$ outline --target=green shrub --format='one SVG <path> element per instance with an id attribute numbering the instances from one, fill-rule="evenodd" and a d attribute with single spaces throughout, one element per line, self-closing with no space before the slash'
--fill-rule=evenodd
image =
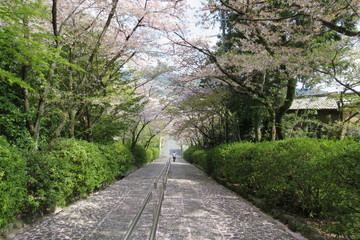
<path id="1" fill-rule="evenodd" d="M 100 145 L 99 147 L 102 153 L 103 154 L 104 154 L 107 159 L 109 170 L 110 168 L 109 174 L 111 179 L 117 179 L 121 177 L 125 176 L 126 172 L 130 170 L 134 166 L 135 162 L 135 161 L 134 157 L 129 149 L 124 145 L 118 142 L 117 142 L 107 145 Z"/>
<path id="2" fill-rule="evenodd" d="M 41 210 L 48 210 L 52 207 L 57 206 L 64 206 L 70 202 L 77 198 L 86 196 L 89 193 L 102 186 L 102 183 L 108 181 L 106 171 L 107 160 L 100 152 L 97 145 L 83 141 L 72 139 L 59 139 L 54 147 L 51 151 L 45 151 L 38 153 L 31 154 L 29 157 L 29 171 L 33 177 L 29 182 L 29 187 L 33 196 L 39 200 L 39 205 Z"/>
<path id="3" fill-rule="evenodd" d="M 200 150 L 202 149 L 198 146 L 191 146 L 183 152 L 183 158 L 190 163 L 193 163 L 193 152 L 198 151 L 196 150 Z"/>
<path id="4" fill-rule="evenodd" d="M 148 162 L 148 163 L 154 160 L 153 155 L 153 151 L 149 148 L 147 149 L 146 150 L 146 162 Z"/>
<path id="5" fill-rule="evenodd" d="M 194 163 L 200 166 L 203 170 L 207 172 L 208 167 L 207 165 L 207 161 L 206 159 L 207 155 L 205 150 L 195 150 L 192 155 L 193 163 Z"/>
<path id="6" fill-rule="evenodd" d="M 241 147 L 241 143 L 234 143 L 232 144 L 226 144 L 220 145 L 208 151 L 207 157 L 208 173 L 215 176 L 219 178 L 233 178 L 233 177 L 235 173 L 233 171 L 236 169 L 232 169 L 232 165 L 237 164 L 239 160 L 234 160 L 234 157 L 237 157 L 242 155 L 230 153 L 235 149 L 241 150 L 241 148 L 242 147 L 238 148 L 236 146 L 240 145 Z"/>
<path id="7" fill-rule="evenodd" d="M 301 139 L 289 139 L 275 142 L 251 143 L 235 143 L 221 145 L 205 152 L 196 147 L 192 147 L 184 153 L 185 159 L 192 163 L 199 164 L 210 174 L 218 178 L 226 178 L 231 182 L 237 184 L 242 192 L 262 200 L 268 208 L 279 207 L 287 211 L 304 215 L 310 217 L 318 217 L 326 219 L 329 224 L 326 227 L 327 231 L 334 234 L 342 235 L 351 239 L 359 239 L 360 211 L 360 143 L 345 141 L 320 140 L 305 138 Z"/>
<path id="8" fill-rule="evenodd" d="M 316 173 L 316 166 L 313 160 L 318 155 L 324 154 L 317 140 L 311 139 L 290 139 L 288 140 L 271 143 L 263 143 L 259 145 L 254 153 L 254 165 L 254 181 L 258 184 L 257 197 L 264 198 L 269 206 L 278 206 L 294 212 L 303 212 L 308 215 L 319 214 L 319 208 L 318 197 L 316 194 L 318 187 L 314 180 Z"/>
<path id="9" fill-rule="evenodd" d="M 60 139 L 55 146 L 49 153 L 50 157 L 58 158 L 65 162 L 69 163 L 70 176 L 72 176 L 74 180 L 75 187 L 73 190 L 73 197 L 82 196 L 86 196 L 90 192 L 101 187 L 103 183 L 109 181 L 108 176 L 107 159 L 101 152 L 97 144 L 91 143 L 84 141 L 72 139 Z"/>
<path id="10" fill-rule="evenodd" d="M 73 178 L 70 174 L 70 164 L 61 158 L 59 159 L 51 155 L 47 152 L 31 152 L 27 154 L 28 164 L 28 171 L 29 175 L 27 185 L 30 200 L 27 207 L 26 211 L 30 214 L 34 212 L 49 212 L 51 207 L 62 205 L 65 205 L 67 196 L 71 196 L 74 186 Z"/>
<path id="11" fill-rule="evenodd" d="M 159 149 L 155 147 L 152 147 L 150 148 L 153 153 L 153 160 L 157 160 L 155 159 L 159 158 L 160 154 Z"/>
<path id="12" fill-rule="evenodd" d="M 134 157 L 135 161 L 136 162 L 134 162 L 136 166 L 140 167 L 147 163 L 147 157 L 146 150 L 141 145 L 137 144 L 135 146 L 131 151 Z"/>
<path id="13" fill-rule="evenodd" d="M 35 199 L 29 204 L 29 211 L 47 211 L 56 206 L 64 206 L 78 198 L 84 197 L 95 190 L 109 184 L 116 178 L 124 175 L 129 168 L 134 164 L 134 159 L 128 148 L 119 143 L 114 143 L 110 145 L 106 146 L 79 140 L 71 139 L 59 139 L 56 145 L 49 151 L 45 151 L 37 153 L 30 153 L 28 157 L 28 168 L 29 174 L 28 187 L 31 199 Z"/>
<path id="14" fill-rule="evenodd" d="M 147 162 L 151 162 L 155 160 L 159 157 L 159 152 L 158 148 L 152 147 L 148 147 L 146 150 L 146 156 Z"/>
<path id="15" fill-rule="evenodd" d="M 0 229 L 3 229 L 10 222 L 23 210 L 24 205 L 26 201 L 26 162 L 22 155 L 14 148 L 9 145 L 6 141 L 4 137 L 0 137 L 0 205 Z"/>
<path id="16" fill-rule="evenodd" d="M 0 139 L 0 229 L 4 228 L 10 221 L 20 214 L 32 214 L 36 212 L 49 212 L 57 206 L 64 206 L 77 199 L 86 196 L 90 193 L 109 184 L 119 177 L 124 176 L 126 172 L 134 166 L 135 160 L 130 150 L 125 146 L 119 143 L 113 143 L 109 145 L 100 145 L 79 140 L 71 139 L 59 139 L 54 147 L 50 150 L 38 152 L 25 152 L 21 155 L 2 138 Z"/>
<path id="17" fill-rule="evenodd" d="M 207 151 L 207 160 L 206 158 L 207 163 L 207 167 L 206 171 L 207 173 L 220 179 L 224 177 L 223 168 L 222 170 L 221 161 L 222 163 L 224 161 L 224 157 L 221 150 L 223 146 L 227 146 L 225 145 L 221 145 L 219 146 L 214 148 Z"/>
<path id="18" fill-rule="evenodd" d="M 334 143 L 333 144 L 333 151 L 326 151 L 325 155 L 320 160 L 318 164 L 319 174 L 319 178 L 322 179 L 321 192 L 321 199 L 320 201 L 322 208 L 321 214 L 327 218 L 332 220 L 332 223 L 326 226 L 327 231 L 334 234 L 343 235 L 353 239 L 360 239 L 360 156 L 360 144 L 358 141 L 357 143 L 349 141 L 339 141 Z"/>
<path id="19" fill-rule="evenodd" d="M 238 183 L 242 182 L 246 182 L 250 183 L 253 171 L 252 161 L 253 159 L 253 150 L 254 144 L 250 143 L 235 143 L 228 145 L 224 145 L 221 150 L 223 156 L 221 164 L 217 164 L 217 167 L 221 166 L 222 170 L 222 175 L 231 181 Z"/>

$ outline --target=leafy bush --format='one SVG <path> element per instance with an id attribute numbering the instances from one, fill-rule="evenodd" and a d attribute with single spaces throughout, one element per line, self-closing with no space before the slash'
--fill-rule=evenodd
<path id="1" fill-rule="evenodd" d="M 207 158 L 206 151 L 204 150 L 197 150 L 193 152 L 193 158 L 192 156 L 193 162 L 193 163 L 197 164 L 203 169 L 204 169 L 206 172 L 208 167 L 207 165 L 206 156 Z"/>
<path id="2" fill-rule="evenodd" d="M 154 160 L 153 155 L 153 151 L 149 148 L 147 149 L 146 150 L 146 156 L 147 162 L 150 162 Z"/>
<path id="3" fill-rule="evenodd" d="M 157 159 L 158 157 L 159 159 L 160 154 L 159 149 L 155 147 L 150 147 L 150 148 L 153 153 L 153 160 Z"/>
<path id="4" fill-rule="evenodd" d="M 321 214 L 327 218 L 332 220 L 332 223 L 326 226 L 327 231 L 336 234 L 341 235 L 352 236 L 353 239 L 360 239 L 360 183 L 360 144 L 358 141 L 357 143 L 349 141 L 341 141 L 334 143 L 333 147 L 337 151 L 326 151 L 324 156 L 318 164 L 319 176 L 322 180 L 321 191 L 321 202 L 322 210 Z"/>
<path id="5" fill-rule="evenodd" d="M 198 150 L 200 150 L 202 149 L 198 146 L 191 146 L 183 152 L 183 156 L 185 160 L 191 163 L 195 162 L 193 160 L 193 153 Z"/>
<path id="6" fill-rule="evenodd" d="M 95 144 L 88 143 L 84 141 L 80 141 L 72 139 L 60 139 L 52 150 L 44 152 L 31 154 L 29 157 L 29 171 L 32 177 L 29 183 L 29 188 L 35 199 L 39 199 L 39 205 L 42 210 L 49 209 L 54 206 L 64 206 L 68 203 L 79 197 L 83 197 L 95 189 L 100 187 L 102 182 L 106 181 L 104 172 L 106 163 L 106 158 L 101 155 L 99 150 Z"/>
<path id="7" fill-rule="evenodd" d="M 251 175 L 253 171 L 252 161 L 253 157 L 253 150 L 254 144 L 250 143 L 235 143 L 225 146 L 223 146 L 221 150 L 223 157 L 221 163 L 216 165 L 217 167 L 221 166 L 222 170 L 222 175 L 226 178 L 233 182 L 248 182 L 250 185 L 252 176 Z"/>
<path id="8" fill-rule="evenodd" d="M 158 148 L 152 147 L 148 147 L 146 150 L 146 154 L 147 162 L 151 162 L 153 161 L 159 157 L 159 152 Z"/>
<path id="9" fill-rule="evenodd" d="M 119 143 L 114 143 L 107 145 L 100 145 L 79 140 L 71 139 L 59 139 L 56 144 L 51 150 L 38 152 L 24 152 L 21 154 L 14 148 L 9 145 L 3 137 L 0 138 L 0 229 L 4 229 L 8 223 L 12 221 L 17 215 L 24 214 L 32 214 L 36 212 L 49 212 L 57 206 L 64 206 L 76 199 L 87 196 L 90 193 L 109 184 L 119 177 L 124 176 L 127 171 L 134 166 L 135 160 L 130 150 L 125 146 Z"/>
<path id="10" fill-rule="evenodd" d="M 135 161 L 135 165 L 139 167 L 147 163 L 147 157 L 146 150 L 141 145 L 137 144 L 131 150 L 131 151 L 134 157 Z"/>
<path id="11" fill-rule="evenodd" d="M 4 227 L 16 217 L 16 215 L 20 213 L 23 208 L 26 201 L 26 166 L 26 162 L 22 155 L 14 148 L 9 145 L 6 141 L 4 137 L 0 137 L 0 205 L 0 229 L 4 228 Z"/>
<path id="12" fill-rule="evenodd" d="M 118 142 L 116 142 L 109 145 L 100 145 L 99 148 L 104 155 L 106 156 L 108 163 L 108 167 L 110 168 L 111 172 L 109 173 L 111 179 L 117 178 L 125 176 L 126 172 L 130 170 L 134 164 L 136 162 L 135 161 L 134 157 L 129 149 L 124 145 Z"/>
<path id="13" fill-rule="evenodd" d="M 29 153 L 28 160 L 28 166 L 29 176 L 28 187 L 31 199 L 34 199 L 29 206 L 29 211 L 48 211 L 55 206 L 64 206 L 75 199 L 87 196 L 90 193 L 112 182 L 115 178 L 125 174 L 134 162 L 131 152 L 124 145 L 117 143 L 107 146 L 103 146 L 83 141 L 72 139 L 59 139 L 54 148 L 49 151 L 37 153 Z"/>
<path id="14" fill-rule="evenodd" d="M 70 168 L 70 164 L 62 160 L 62 158 L 58 159 L 48 154 L 48 152 L 29 152 L 26 156 L 28 160 L 28 179 L 27 186 L 29 194 L 29 200 L 30 200 L 26 209 L 27 214 L 40 211 L 45 212 L 50 211 L 50 208 L 59 205 L 65 205 L 66 201 L 66 196 L 72 195 L 72 190 L 74 187 L 73 179 L 68 170 Z"/>
<path id="15" fill-rule="evenodd" d="M 282 141 L 257 143 L 237 143 L 222 145 L 205 152 L 193 146 L 183 155 L 191 162 L 199 164 L 210 174 L 218 178 L 225 178 L 229 181 L 237 184 L 242 192 L 263 201 L 268 208 L 279 207 L 288 211 L 311 217 L 320 217 L 326 219 L 330 224 L 326 228 L 328 232 L 352 238 L 359 239 L 360 211 L 359 203 L 360 199 L 360 143 L 349 141 L 335 141 L 304 138 L 302 139 L 290 139 Z"/>
<path id="16" fill-rule="evenodd" d="M 317 193 L 318 189 L 318 185 L 315 181 L 316 172 L 317 172 L 315 160 L 317 156 L 321 156 L 324 152 L 317 140 L 311 139 L 291 139 L 272 143 L 264 143 L 257 146 L 255 151 L 253 151 L 254 157 L 254 181 L 257 185 L 257 197 L 264 198 L 269 206 L 279 206 L 293 212 L 302 212 L 307 215 L 318 215 L 320 210 Z"/>

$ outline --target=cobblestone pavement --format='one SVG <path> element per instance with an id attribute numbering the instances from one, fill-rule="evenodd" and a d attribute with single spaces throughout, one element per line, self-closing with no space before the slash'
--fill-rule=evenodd
<path id="1" fill-rule="evenodd" d="M 289 230 L 283 225 L 262 212 L 241 197 L 217 183 L 195 167 L 187 163 L 183 159 L 179 159 L 175 162 L 172 161 L 157 233 L 157 240 L 177 240 L 183 239 L 192 240 L 229 239 L 280 240 L 305 239 Z M 159 174 L 168 158 L 161 158 L 132 173 L 128 176 L 105 189 L 73 204 L 56 215 L 48 216 L 26 228 L 12 240 L 58 240 L 62 239 L 87 240 L 111 240 L 122 239 L 126 231 L 148 192 L 153 186 L 153 182 Z M 159 195 L 159 190 L 154 190 L 152 199 L 145 209 L 143 214 L 133 234 L 131 239 L 148 239 L 152 223 L 153 213 L 153 206 Z"/>

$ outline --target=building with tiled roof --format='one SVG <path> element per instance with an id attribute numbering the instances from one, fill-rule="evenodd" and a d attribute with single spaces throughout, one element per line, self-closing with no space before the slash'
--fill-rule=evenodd
<path id="1" fill-rule="evenodd" d="M 334 121 L 338 120 L 345 119 L 355 113 L 355 114 L 359 115 L 359 99 L 355 95 L 352 99 L 349 94 L 346 99 L 341 102 L 337 93 L 323 93 L 321 94 L 301 95 L 294 99 L 292 104 L 288 111 L 290 113 L 298 113 L 299 115 L 309 110 L 315 110 L 316 114 L 313 114 L 313 117 L 320 120 L 324 122 Z M 356 116 L 351 122 L 358 121 L 359 117 L 360 116 Z M 356 110 L 351 110 L 351 107 L 355 107 Z"/>
<path id="2" fill-rule="evenodd" d="M 347 134 L 350 136 L 360 138 L 360 104 L 358 96 L 349 94 L 341 101 L 339 95 L 335 93 L 328 93 L 324 94 L 301 95 L 294 99 L 292 104 L 287 113 L 294 113 L 299 116 L 306 116 L 305 121 L 297 124 L 294 128 L 300 128 L 306 130 L 310 136 L 315 136 L 320 137 L 325 134 L 329 137 L 337 136 L 340 140 Z M 318 120 L 324 123 L 328 123 L 332 126 L 338 127 L 337 134 L 334 130 L 329 131 L 321 127 L 321 123 L 312 120 Z"/>
<path id="3" fill-rule="evenodd" d="M 339 107 L 338 100 L 331 96 L 318 96 L 314 95 L 312 96 L 308 96 L 300 98 L 294 99 L 294 100 L 290 108 L 290 110 L 300 110 L 312 109 L 316 110 L 325 109 L 338 109 Z"/>
<path id="4" fill-rule="evenodd" d="M 341 119 L 341 113 L 339 107 L 339 103 L 338 98 L 331 94 L 322 94 L 320 95 L 309 95 L 301 96 L 293 100 L 292 104 L 288 111 L 290 113 L 295 113 L 302 114 L 306 111 L 311 110 L 315 110 L 317 114 L 314 114 L 314 117 L 324 122 L 335 121 Z"/>

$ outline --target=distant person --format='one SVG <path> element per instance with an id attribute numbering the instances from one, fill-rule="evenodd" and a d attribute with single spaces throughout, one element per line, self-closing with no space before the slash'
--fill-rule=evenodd
<path id="1" fill-rule="evenodd" d="M 176 158 L 176 152 L 174 151 L 172 155 L 173 157 L 173 162 L 175 162 Z"/>

